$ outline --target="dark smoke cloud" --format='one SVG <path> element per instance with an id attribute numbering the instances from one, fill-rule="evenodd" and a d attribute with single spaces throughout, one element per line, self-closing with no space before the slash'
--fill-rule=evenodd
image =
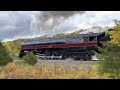
<path id="1" fill-rule="evenodd" d="M 53 30 L 55 26 L 60 24 L 70 17 L 76 14 L 80 14 L 81 15 L 85 13 L 85 11 L 43 11 L 41 12 L 40 13 L 40 14 L 38 18 L 39 18 L 39 19 L 38 23 L 39 21 L 38 26 L 38 30 L 43 31 L 49 32 L 47 31 L 52 30 Z"/>

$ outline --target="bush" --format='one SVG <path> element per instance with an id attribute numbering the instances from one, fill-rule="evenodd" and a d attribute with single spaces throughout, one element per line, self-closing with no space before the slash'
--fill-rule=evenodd
<path id="1" fill-rule="evenodd" d="M 3 66 L 9 63 L 10 62 L 14 61 L 13 60 L 9 52 L 6 48 L 5 45 L 4 47 L 0 41 L 0 65 Z"/>
<path id="2" fill-rule="evenodd" d="M 111 78 L 115 78 L 113 79 L 118 78 L 120 79 L 120 47 L 115 45 L 107 44 L 106 48 L 104 48 L 104 53 L 103 53 L 100 55 L 98 55 L 100 60 L 101 60 L 99 65 L 100 67 L 99 66 L 99 71 L 101 74 L 105 73 L 109 73 Z"/>
<path id="3" fill-rule="evenodd" d="M 33 65 L 37 63 L 37 59 L 33 52 L 28 52 L 23 58 L 26 63 L 30 65 Z"/>

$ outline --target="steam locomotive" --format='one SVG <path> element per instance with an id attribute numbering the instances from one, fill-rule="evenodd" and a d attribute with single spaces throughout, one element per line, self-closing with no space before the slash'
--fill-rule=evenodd
<path id="1" fill-rule="evenodd" d="M 83 34 L 71 35 L 59 37 L 40 38 L 31 39 L 27 40 L 26 41 L 22 43 L 22 46 L 19 56 L 21 58 L 27 54 L 27 52 L 31 52 L 31 51 L 37 56 L 38 56 L 43 59 L 51 58 L 52 59 L 57 59 L 62 58 L 60 59 L 72 58 L 76 60 L 81 60 L 79 59 L 86 60 L 91 60 L 92 55 L 94 55 L 94 52 L 93 51 L 99 52 L 98 49 L 98 47 L 102 47 L 102 43 L 101 42 L 110 40 L 109 35 L 106 36 L 105 32 L 100 32 L 102 33 L 93 33 Z"/>

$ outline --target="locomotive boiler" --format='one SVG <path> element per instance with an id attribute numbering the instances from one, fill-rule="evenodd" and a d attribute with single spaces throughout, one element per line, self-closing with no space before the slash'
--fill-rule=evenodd
<path id="1" fill-rule="evenodd" d="M 27 52 L 31 52 L 31 51 L 36 55 L 42 57 L 42 59 L 50 58 L 53 59 L 62 58 L 60 59 L 72 58 L 76 60 L 81 60 L 79 59 L 86 60 L 91 60 L 92 55 L 94 55 L 93 51 L 99 52 L 98 49 L 98 47 L 102 47 L 102 43 L 100 42 L 106 41 L 110 39 L 108 34 L 106 37 L 105 32 L 100 32 L 102 33 L 92 33 L 84 34 L 70 35 L 59 37 L 40 38 L 31 39 L 27 40 L 26 41 L 22 43 L 21 51 L 20 52 L 20 56 L 19 54 L 20 58 L 21 58 L 26 55 Z"/>

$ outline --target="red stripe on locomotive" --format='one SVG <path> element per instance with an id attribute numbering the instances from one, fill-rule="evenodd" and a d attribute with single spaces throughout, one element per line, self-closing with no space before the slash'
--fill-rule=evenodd
<path id="1" fill-rule="evenodd" d="M 85 43 L 72 44 L 54 44 L 48 45 L 44 45 L 30 46 L 23 46 L 23 49 L 35 49 L 48 48 L 64 48 L 77 47 L 86 47 L 93 46 L 97 46 L 97 42 L 83 42 Z"/>

